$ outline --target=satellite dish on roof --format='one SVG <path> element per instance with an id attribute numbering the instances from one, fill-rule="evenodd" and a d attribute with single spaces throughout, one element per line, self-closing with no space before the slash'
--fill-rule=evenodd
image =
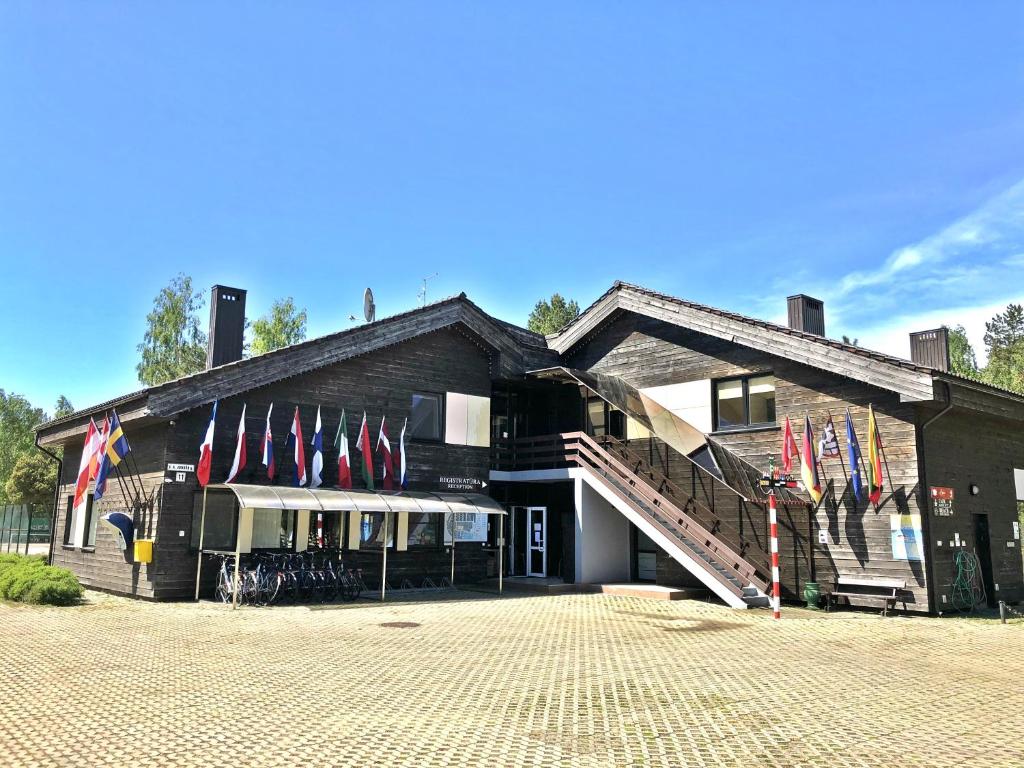
<path id="1" fill-rule="evenodd" d="M 372 291 L 368 286 L 364 293 L 364 316 L 367 322 L 374 322 L 375 318 L 375 305 Z"/>

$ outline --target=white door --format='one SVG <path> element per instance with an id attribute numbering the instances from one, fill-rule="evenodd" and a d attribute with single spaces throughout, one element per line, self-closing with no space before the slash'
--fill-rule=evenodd
<path id="1" fill-rule="evenodd" d="M 526 507 L 527 539 L 527 576 L 546 577 L 546 507 Z"/>

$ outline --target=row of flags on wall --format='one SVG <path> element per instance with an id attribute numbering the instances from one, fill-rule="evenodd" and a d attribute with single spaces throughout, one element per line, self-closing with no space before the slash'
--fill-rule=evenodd
<path id="1" fill-rule="evenodd" d="M 805 421 L 801 448 L 797 447 L 789 418 L 785 420 L 782 441 L 782 470 L 789 475 L 793 470 L 793 457 L 799 458 L 802 483 L 814 502 L 819 503 L 823 495 L 821 477 L 819 473 L 820 462 L 827 459 L 839 459 L 842 464 L 842 455 L 837 432 L 830 412 L 819 441 L 815 444 L 813 428 L 809 416 L 805 416 Z M 868 500 L 875 505 L 879 504 L 884 488 L 882 465 L 884 455 L 873 407 L 868 405 L 868 454 L 866 468 L 866 488 L 861 471 L 864 464 L 860 446 L 849 409 L 846 410 L 845 425 L 848 458 L 851 466 L 850 483 L 854 497 L 859 502 L 863 500 L 866 491 Z"/>
<path id="2" fill-rule="evenodd" d="M 89 485 L 95 480 L 94 501 L 100 500 L 106 492 L 109 478 L 116 469 L 119 482 L 125 482 L 118 465 L 131 453 L 131 448 L 122 428 L 115 409 L 97 425 L 94 419 L 90 419 L 82 452 L 72 505 L 75 512 L 80 512 L 87 502 Z M 130 473 L 128 477 L 137 498 L 140 490 L 135 486 L 134 479 Z M 124 494 L 127 501 L 131 496 L 125 488 Z"/>
<path id="3" fill-rule="evenodd" d="M 312 457 L 307 475 L 306 444 L 302 434 L 299 409 L 296 405 L 284 451 L 291 453 L 294 465 L 292 483 L 296 487 L 320 488 L 324 481 L 324 441 L 321 409 L 318 405 L 313 437 L 309 444 L 312 449 Z M 407 418 L 400 432 L 397 452 L 393 453 L 387 431 L 386 418 L 382 416 L 376 443 L 376 452 L 380 455 L 383 469 L 381 481 L 383 490 L 390 491 L 407 487 L 407 469 L 405 443 Z M 346 412 L 342 410 L 333 443 L 338 455 L 336 488 L 352 489 L 352 464 L 349 448 Z M 375 490 L 374 455 L 366 413 L 364 411 L 355 447 L 360 452 L 360 465 L 364 487 Z M 201 486 L 206 486 L 210 480 L 218 403 L 214 402 L 211 415 L 200 450 L 196 473 Z M 244 404 L 236 434 L 236 445 L 231 467 L 226 478 L 225 483 L 236 482 L 247 461 L 246 408 Z M 269 480 L 274 480 L 277 470 L 271 422 L 273 407 L 273 402 L 268 408 L 261 440 L 261 463 Z"/>

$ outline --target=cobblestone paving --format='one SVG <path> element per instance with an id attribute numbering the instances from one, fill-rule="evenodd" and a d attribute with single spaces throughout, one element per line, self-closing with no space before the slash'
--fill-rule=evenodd
<path id="1" fill-rule="evenodd" d="M 790 608 L 776 625 L 765 611 L 739 612 L 707 604 L 592 595 L 506 597 L 465 593 L 442 600 L 344 606 L 229 610 L 213 604 L 154 604 L 90 594 L 88 604 L 67 610 L 0 604 L 0 766 L 457 766 L 1022 766 L 1024 756 L 1024 625 L 960 619 L 890 618 L 851 613 L 815 614 Z"/>

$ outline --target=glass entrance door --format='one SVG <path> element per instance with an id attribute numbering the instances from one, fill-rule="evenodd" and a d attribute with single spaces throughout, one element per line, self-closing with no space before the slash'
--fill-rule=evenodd
<path id="1" fill-rule="evenodd" d="M 546 577 L 546 507 L 527 507 L 526 512 L 526 538 L 528 551 L 527 564 L 527 576 Z"/>

